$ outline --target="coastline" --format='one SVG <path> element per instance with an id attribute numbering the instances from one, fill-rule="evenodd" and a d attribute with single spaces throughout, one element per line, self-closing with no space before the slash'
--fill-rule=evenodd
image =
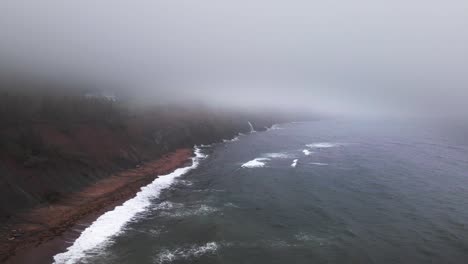
<path id="1" fill-rule="evenodd" d="M 131 198 L 144 186 L 150 183 L 160 175 L 164 175 L 187 164 L 193 155 L 193 150 L 184 148 L 176 150 L 158 159 L 144 164 L 139 167 L 121 172 L 97 182 L 79 192 L 70 194 L 53 205 L 38 207 L 23 213 L 22 221 L 15 223 L 9 233 L 2 234 L 3 240 L 0 246 L 0 261 L 6 263 L 45 263 L 51 263 L 53 256 L 68 247 L 68 240 L 75 240 L 80 234 L 82 230 L 88 226 L 103 213 Z"/>

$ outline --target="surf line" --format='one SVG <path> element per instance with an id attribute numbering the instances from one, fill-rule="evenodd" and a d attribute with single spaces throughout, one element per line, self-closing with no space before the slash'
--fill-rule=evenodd
<path id="1" fill-rule="evenodd" d="M 168 174 L 159 176 L 150 184 L 141 188 L 141 191 L 137 193 L 135 197 L 127 201 L 102 215 L 87 228 L 80 235 L 71 246 L 67 248 L 67 251 L 58 254 L 54 256 L 54 263 L 59 264 L 70 264 L 79 262 L 82 258 L 86 256 L 86 253 L 98 247 L 104 247 L 109 242 L 111 237 L 120 233 L 125 225 L 134 218 L 137 214 L 145 211 L 151 204 L 151 200 L 158 197 L 163 190 L 171 186 L 177 178 L 198 167 L 200 161 L 206 157 L 198 147 L 194 147 L 194 152 L 195 156 L 192 159 L 192 165 L 179 168 Z"/>

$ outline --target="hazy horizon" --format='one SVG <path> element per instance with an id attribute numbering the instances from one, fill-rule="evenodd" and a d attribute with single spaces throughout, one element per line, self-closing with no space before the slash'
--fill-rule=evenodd
<path id="1" fill-rule="evenodd" d="M 364 117 L 400 117 L 462 119 L 468 110 L 468 15 L 468 1 L 373 1 L 367 0 L 314 2 L 306 1 L 264 1 L 260 0 L 225 2 L 207 0 L 197 1 L 72 1 L 7 1 L 0 2 L 0 31 L 2 35 L 0 46 L 0 67 L 4 72 L 31 73 L 56 78 L 72 78 L 117 84 L 119 88 L 148 100 L 202 102 L 207 104 L 243 108 L 270 108 L 296 110 L 343 116 Z"/>

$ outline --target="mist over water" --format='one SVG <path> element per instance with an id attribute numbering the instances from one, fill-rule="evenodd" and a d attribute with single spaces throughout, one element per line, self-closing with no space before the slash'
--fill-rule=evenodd
<path id="1" fill-rule="evenodd" d="M 311 263 L 466 263 L 468 240 L 464 223 L 468 220 L 466 205 L 467 196 L 468 142 L 455 142 L 446 134 L 405 123 L 377 122 L 318 121 L 305 123 L 285 124 L 268 131 L 241 136 L 239 140 L 203 147 L 202 152 L 208 155 L 194 170 L 184 175 L 169 188 L 153 199 L 145 212 L 138 213 L 117 235 L 110 237 L 105 246 L 95 250 L 85 251 L 81 262 L 90 263 Z M 261 160 L 264 166 L 243 166 L 255 159 Z M 309 155 L 304 155 L 303 149 L 314 151 Z"/>
<path id="2" fill-rule="evenodd" d="M 287 2 L 262 0 L 225 2 L 206 0 L 196 1 L 147 1 L 130 2 L 121 0 L 105 1 L 21 1 L 8 0 L 0 2 L 0 31 L 3 35 L 0 47 L 0 65 L 3 72 L 43 75 L 49 78 L 97 81 L 148 102 L 203 102 L 211 105 L 249 109 L 291 109 L 343 116 L 366 117 L 402 117 L 463 120 L 467 111 L 468 57 L 468 3 L 461 0 L 437 1 L 375 1 L 367 0 L 314 2 L 297 0 Z"/>

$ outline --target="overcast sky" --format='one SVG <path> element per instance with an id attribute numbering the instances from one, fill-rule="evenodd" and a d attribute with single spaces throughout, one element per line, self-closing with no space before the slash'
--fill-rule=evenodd
<path id="1" fill-rule="evenodd" d="M 1 0 L 0 5 L 0 61 L 5 68 L 23 67 L 59 76 L 68 74 L 123 83 L 128 87 L 148 98 L 155 96 L 166 99 L 183 98 L 201 99 L 216 103 L 243 106 L 259 105 L 309 109 L 316 111 L 362 115 L 398 114 L 413 115 L 465 116 L 468 111 L 468 0 L 375 0 L 309 1 L 239 0 L 232 1 L 214 0 L 131 0 L 78 0 L 74 1 L 56 0 Z"/>

